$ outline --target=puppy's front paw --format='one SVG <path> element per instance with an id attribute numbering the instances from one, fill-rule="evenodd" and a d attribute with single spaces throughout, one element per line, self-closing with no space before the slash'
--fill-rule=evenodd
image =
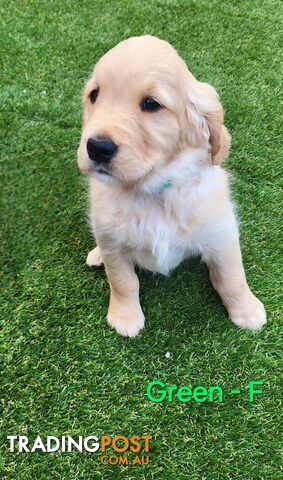
<path id="1" fill-rule="evenodd" d="M 110 307 L 108 313 L 107 318 L 108 324 L 116 330 L 120 334 L 124 336 L 133 337 L 137 336 L 140 330 L 144 327 L 144 323 L 145 319 L 142 311 L 140 305 L 133 307 L 127 305 L 123 305 L 115 308 Z"/>
<path id="2" fill-rule="evenodd" d="M 259 330 L 266 322 L 266 314 L 264 306 L 252 293 L 252 296 L 249 302 L 248 302 L 243 306 L 230 312 L 230 317 L 233 323 L 240 327 L 240 328 L 254 330 Z"/>
<path id="3" fill-rule="evenodd" d="M 98 246 L 89 252 L 89 253 L 86 260 L 86 263 L 89 267 L 94 266 L 100 266 L 103 264 L 103 260 L 101 254 L 100 249 Z"/>

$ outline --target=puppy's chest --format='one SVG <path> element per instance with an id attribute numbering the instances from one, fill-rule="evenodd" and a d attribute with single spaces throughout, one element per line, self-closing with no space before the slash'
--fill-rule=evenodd
<path id="1" fill-rule="evenodd" d="M 137 263 L 150 270 L 166 273 L 180 263 L 190 246 L 190 240 L 195 224 L 187 202 L 181 198 L 162 198 L 158 197 L 151 199 L 144 198 L 140 200 L 133 200 L 117 207 L 112 213 L 112 218 L 108 223 L 108 227 L 115 242 L 115 244 L 119 243 L 120 247 L 131 251 L 132 255 Z"/>

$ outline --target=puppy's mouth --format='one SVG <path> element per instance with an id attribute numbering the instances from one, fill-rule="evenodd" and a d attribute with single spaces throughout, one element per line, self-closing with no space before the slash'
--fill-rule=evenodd
<path id="1" fill-rule="evenodd" d="M 102 175 L 112 176 L 110 172 L 106 170 L 102 167 L 98 167 L 98 168 L 93 169 L 98 173 Z"/>
<path id="2" fill-rule="evenodd" d="M 104 167 L 100 165 L 94 165 L 96 164 L 92 165 L 91 172 L 94 173 L 104 176 L 107 176 L 112 177 L 112 173 L 107 169 Z"/>

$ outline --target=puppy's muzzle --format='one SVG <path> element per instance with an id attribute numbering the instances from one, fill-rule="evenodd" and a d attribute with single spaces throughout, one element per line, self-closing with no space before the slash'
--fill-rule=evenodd
<path id="1" fill-rule="evenodd" d="M 90 159 L 98 164 L 103 164 L 101 165 L 107 166 L 116 154 L 118 149 L 116 144 L 112 140 L 108 138 L 89 138 L 87 142 L 87 151 Z"/>

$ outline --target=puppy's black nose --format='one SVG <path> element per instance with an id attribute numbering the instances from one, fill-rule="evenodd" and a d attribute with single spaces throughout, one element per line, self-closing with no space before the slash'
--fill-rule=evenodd
<path id="1" fill-rule="evenodd" d="M 87 142 L 87 151 L 89 156 L 91 160 L 95 161 L 98 163 L 109 163 L 110 161 L 115 155 L 117 151 L 117 147 L 115 143 L 111 139 L 107 138 L 89 138 Z"/>

